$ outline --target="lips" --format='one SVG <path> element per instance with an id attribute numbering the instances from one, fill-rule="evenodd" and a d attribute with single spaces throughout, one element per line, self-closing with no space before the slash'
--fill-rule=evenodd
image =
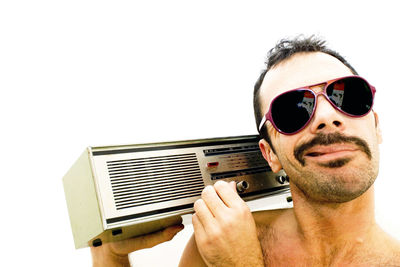
<path id="1" fill-rule="evenodd" d="M 333 133 L 326 134 L 322 133 L 319 133 L 312 139 L 295 147 L 293 152 L 294 156 L 299 162 L 302 166 L 306 166 L 306 159 L 311 160 L 317 160 L 321 162 L 329 160 L 337 160 L 350 159 L 353 155 L 356 150 L 360 151 L 365 153 L 370 160 L 372 157 L 371 151 L 369 148 L 368 143 L 364 140 L 356 136 L 345 136 L 344 134 L 337 132 Z"/>
<path id="2" fill-rule="evenodd" d="M 351 154 L 358 150 L 355 146 L 347 144 L 333 144 L 335 145 L 323 146 L 317 146 L 313 147 L 310 149 L 305 151 L 304 156 L 308 158 L 312 158 L 319 161 L 325 161 L 338 159 L 351 156 Z"/>

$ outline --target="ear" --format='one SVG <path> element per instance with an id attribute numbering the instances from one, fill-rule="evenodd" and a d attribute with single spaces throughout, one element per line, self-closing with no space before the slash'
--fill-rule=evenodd
<path id="1" fill-rule="evenodd" d="M 382 135 L 382 133 L 380 127 L 378 114 L 374 111 L 373 112 L 375 120 L 376 131 L 378 140 L 378 143 L 381 144 L 383 140 Z"/>
<path id="2" fill-rule="evenodd" d="M 271 148 L 267 141 L 265 139 L 261 139 L 259 142 L 259 147 L 261 151 L 263 156 L 268 163 L 274 173 L 275 173 L 281 170 L 282 168 L 281 164 L 278 158 Z"/>

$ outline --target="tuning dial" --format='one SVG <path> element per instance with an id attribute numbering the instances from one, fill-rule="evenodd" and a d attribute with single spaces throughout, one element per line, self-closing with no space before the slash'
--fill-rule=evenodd
<path id="1" fill-rule="evenodd" d="M 284 184 L 285 182 L 289 182 L 289 178 L 288 176 L 280 175 L 281 176 L 276 176 L 276 180 L 281 184 Z"/>
<path id="2" fill-rule="evenodd" d="M 241 193 L 245 191 L 245 190 L 249 188 L 249 186 L 248 182 L 245 181 L 241 181 L 237 183 L 236 186 L 238 192 Z"/>

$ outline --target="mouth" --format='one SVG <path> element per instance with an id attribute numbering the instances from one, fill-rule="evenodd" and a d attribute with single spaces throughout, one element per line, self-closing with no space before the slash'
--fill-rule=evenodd
<path id="1" fill-rule="evenodd" d="M 348 145 L 343 145 L 339 144 L 337 145 L 321 146 L 317 146 L 312 148 L 304 153 L 304 157 L 314 161 L 322 162 L 333 161 L 351 157 L 358 149 L 352 146 Z"/>
<path id="2" fill-rule="evenodd" d="M 294 156 L 302 166 L 306 166 L 306 159 L 310 161 L 318 161 L 322 166 L 328 162 L 343 161 L 349 161 L 353 158 L 355 153 L 358 151 L 364 152 L 369 159 L 372 159 L 371 151 L 366 141 L 356 136 L 346 136 L 339 132 L 335 133 L 325 134 L 319 133 L 309 141 L 296 146 L 293 152 Z"/>

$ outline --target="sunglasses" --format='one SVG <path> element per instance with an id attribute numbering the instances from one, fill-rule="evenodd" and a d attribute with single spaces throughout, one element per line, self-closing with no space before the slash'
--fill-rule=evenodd
<path id="1" fill-rule="evenodd" d="M 305 128 L 311 120 L 315 112 L 317 104 L 317 97 L 322 94 L 331 104 L 335 109 L 350 117 L 361 117 L 367 115 L 372 108 L 376 89 L 364 79 L 358 76 L 347 76 L 320 83 L 291 90 L 283 93 L 275 97 L 272 101 L 269 110 L 262 119 L 259 126 L 259 132 L 268 119 L 277 131 L 283 134 L 290 135 L 298 132 Z M 310 88 L 321 85 L 325 85 L 322 92 L 316 93 Z"/>

